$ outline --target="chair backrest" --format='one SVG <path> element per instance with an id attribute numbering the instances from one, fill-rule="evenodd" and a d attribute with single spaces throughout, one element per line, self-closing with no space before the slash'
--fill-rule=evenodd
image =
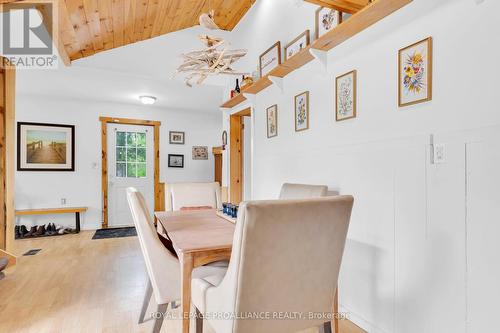
<path id="1" fill-rule="evenodd" d="M 181 208 L 200 207 L 221 208 L 221 203 L 220 186 L 218 182 L 208 182 L 204 183 L 171 183 L 167 184 L 166 197 L 165 203 L 167 211 L 175 211 L 183 209 Z"/>
<path id="2" fill-rule="evenodd" d="M 180 298 L 180 290 L 179 292 L 180 280 L 179 275 L 180 273 L 179 262 L 164 246 L 159 239 L 145 201 L 144 196 L 136 189 L 131 187 L 127 189 L 127 197 L 136 229 L 147 270 L 150 279 L 157 304 L 164 304 Z"/>
<path id="3" fill-rule="evenodd" d="M 282 199 L 301 199 L 322 197 L 326 196 L 328 192 L 328 187 L 323 185 L 314 185 L 298 184 L 284 183 L 282 186 L 279 198 Z"/>
<path id="4" fill-rule="evenodd" d="M 333 302 L 353 204 L 353 196 L 338 196 L 303 200 L 282 200 L 245 202 L 240 207 L 231 259 L 227 274 L 221 286 L 233 288 L 234 295 L 235 313 L 310 313 L 323 314 L 332 312 Z M 277 333 L 297 332 L 309 327 L 320 325 L 325 319 L 296 318 L 292 320 L 273 319 L 269 320 L 237 320 L 232 323 L 234 333 L 270 332 Z"/>

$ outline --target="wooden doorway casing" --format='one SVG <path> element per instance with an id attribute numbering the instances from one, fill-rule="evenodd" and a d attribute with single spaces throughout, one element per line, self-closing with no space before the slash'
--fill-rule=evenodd
<path id="1" fill-rule="evenodd" d="M 214 181 L 219 183 L 220 186 L 222 186 L 222 173 L 223 159 L 222 154 L 223 150 L 222 147 L 212 147 L 212 152 L 214 156 Z"/>
<path id="2" fill-rule="evenodd" d="M 101 181 L 102 187 L 103 217 L 102 228 L 108 228 L 108 176 L 107 153 L 107 123 L 115 123 L 133 125 L 154 126 L 154 209 L 156 211 L 161 210 L 162 203 L 161 196 L 162 189 L 161 191 L 159 180 L 159 159 L 160 155 L 159 140 L 159 133 L 161 122 L 159 121 L 132 119 L 108 117 L 100 117 L 101 125 L 102 165 Z"/>
<path id="3" fill-rule="evenodd" d="M 243 198 L 243 167 L 244 169 L 243 160 L 243 141 L 244 117 L 251 117 L 251 109 L 250 107 L 236 113 L 230 115 L 230 164 L 229 171 L 230 175 L 229 192 L 229 201 L 234 204 L 239 204 Z"/>
<path id="4" fill-rule="evenodd" d="M 15 214 L 14 201 L 14 171 L 15 149 L 14 145 L 15 137 L 15 67 L 8 65 L 8 61 L 4 58 L 0 56 L 0 186 L 2 190 L 0 194 L 0 250 L 11 249 L 14 239 L 14 224 Z"/>

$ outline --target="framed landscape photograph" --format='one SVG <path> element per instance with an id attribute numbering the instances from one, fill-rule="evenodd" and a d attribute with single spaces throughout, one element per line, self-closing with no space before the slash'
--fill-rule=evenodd
<path id="1" fill-rule="evenodd" d="M 267 137 L 270 138 L 274 137 L 278 135 L 278 108 L 276 104 L 266 109 L 267 117 Z"/>
<path id="2" fill-rule="evenodd" d="M 264 77 L 266 75 L 272 70 L 281 64 L 281 43 L 278 41 L 261 55 L 260 54 L 259 61 L 260 77 Z"/>
<path id="3" fill-rule="evenodd" d="M 356 117 L 356 107 L 357 71 L 353 70 L 336 78 L 336 121 L 340 121 L 350 119 Z"/>
<path id="4" fill-rule="evenodd" d="M 320 38 L 320 37 L 337 26 L 342 22 L 342 13 L 336 10 L 330 8 L 324 7 L 320 7 L 322 8 L 317 9 L 315 15 L 315 27 L 316 29 L 315 33 L 316 39 Z"/>
<path id="5" fill-rule="evenodd" d="M 195 160 L 208 160 L 208 147 L 204 146 L 193 146 L 192 149 L 192 159 Z"/>
<path id="6" fill-rule="evenodd" d="M 17 122 L 17 171 L 75 171 L 75 125 L 50 124 L 42 123 Z"/>
<path id="7" fill-rule="evenodd" d="M 285 61 L 289 59 L 306 47 L 310 44 L 310 34 L 309 30 L 306 30 L 291 42 L 285 46 Z"/>
<path id="8" fill-rule="evenodd" d="M 169 143 L 172 144 L 184 144 L 185 142 L 185 132 L 175 131 L 170 131 L 169 134 Z"/>
<path id="9" fill-rule="evenodd" d="M 432 100 L 432 36 L 400 50 L 398 56 L 398 103 L 399 107 L 411 105 Z"/>
<path id="10" fill-rule="evenodd" d="M 295 96 L 295 132 L 306 130 L 309 128 L 309 91 L 307 91 L 302 93 Z"/>
<path id="11" fill-rule="evenodd" d="M 184 166 L 184 155 L 174 154 L 168 154 L 168 167 L 177 168 L 183 168 Z"/>

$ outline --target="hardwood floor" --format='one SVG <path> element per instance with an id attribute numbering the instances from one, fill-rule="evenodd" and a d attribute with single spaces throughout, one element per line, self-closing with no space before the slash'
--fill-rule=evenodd
<path id="1" fill-rule="evenodd" d="M 16 266 L 8 270 L 4 279 L 0 281 L 0 332 L 31 332 L 35 333 L 52 332 L 150 332 L 153 324 L 152 319 L 138 326 L 137 322 L 147 279 L 144 265 L 137 238 L 133 237 L 98 240 L 90 240 L 94 232 L 83 232 L 79 234 L 28 240 L 15 240 L 15 254 L 20 256 Z M 162 329 L 162 333 L 181 333 L 181 320 L 165 320 Z M 361 333 L 365 332 L 348 321 L 341 321 L 340 333 Z M 24 252 L 36 248 L 42 249 L 36 256 L 21 256 Z M 152 300 L 148 313 L 155 311 L 156 305 Z M 314 328 L 300 333 L 315 333 L 319 330 Z M 204 332 L 213 333 L 210 327 L 206 326 Z"/>

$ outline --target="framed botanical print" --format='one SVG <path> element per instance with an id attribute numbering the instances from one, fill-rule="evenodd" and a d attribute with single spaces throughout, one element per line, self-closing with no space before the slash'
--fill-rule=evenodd
<path id="1" fill-rule="evenodd" d="M 423 40 L 413 44 L 400 50 L 398 56 L 398 103 L 399 107 L 411 105 L 432 100 L 432 36 Z"/>
<path id="2" fill-rule="evenodd" d="M 208 160 L 208 147 L 206 146 L 193 146 L 192 149 L 192 159 L 195 160 Z"/>
<path id="3" fill-rule="evenodd" d="M 174 154 L 168 154 L 168 167 L 177 168 L 183 168 L 184 166 L 184 155 Z"/>
<path id="4" fill-rule="evenodd" d="M 169 131 L 169 143 L 172 144 L 184 144 L 185 142 L 185 132 L 175 131 Z"/>
<path id="5" fill-rule="evenodd" d="M 309 30 L 306 30 L 298 36 L 295 39 L 285 46 L 284 50 L 285 52 L 285 61 L 289 59 L 306 47 L 310 44 L 310 34 Z"/>
<path id="6" fill-rule="evenodd" d="M 320 37 L 337 26 L 342 22 L 342 12 L 329 8 L 325 7 L 321 7 L 316 10 L 315 17 L 315 26 L 316 30 L 315 33 L 316 39 L 320 38 Z"/>
<path id="7" fill-rule="evenodd" d="M 278 108 L 276 104 L 272 106 L 268 108 L 267 108 L 266 112 L 267 116 L 267 137 L 270 138 L 274 137 L 278 135 Z"/>
<path id="8" fill-rule="evenodd" d="M 281 64 L 281 43 L 278 41 L 261 55 L 260 55 L 259 59 L 260 77 L 264 77 L 266 75 L 272 70 Z"/>
<path id="9" fill-rule="evenodd" d="M 301 131 L 305 130 L 309 128 L 309 91 L 307 91 L 302 93 L 295 96 L 295 131 Z"/>
<path id="10" fill-rule="evenodd" d="M 357 75 L 357 71 L 353 70 L 336 78 L 336 121 L 340 121 L 357 117 L 356 116 L 356 103 Z"/>
<path id="11" fill-rule="evenodd" d="M 17 171 L 75 171 L 75 125 L 70 125 L 54 124 L 23 122 L 17 122 Z"/>

